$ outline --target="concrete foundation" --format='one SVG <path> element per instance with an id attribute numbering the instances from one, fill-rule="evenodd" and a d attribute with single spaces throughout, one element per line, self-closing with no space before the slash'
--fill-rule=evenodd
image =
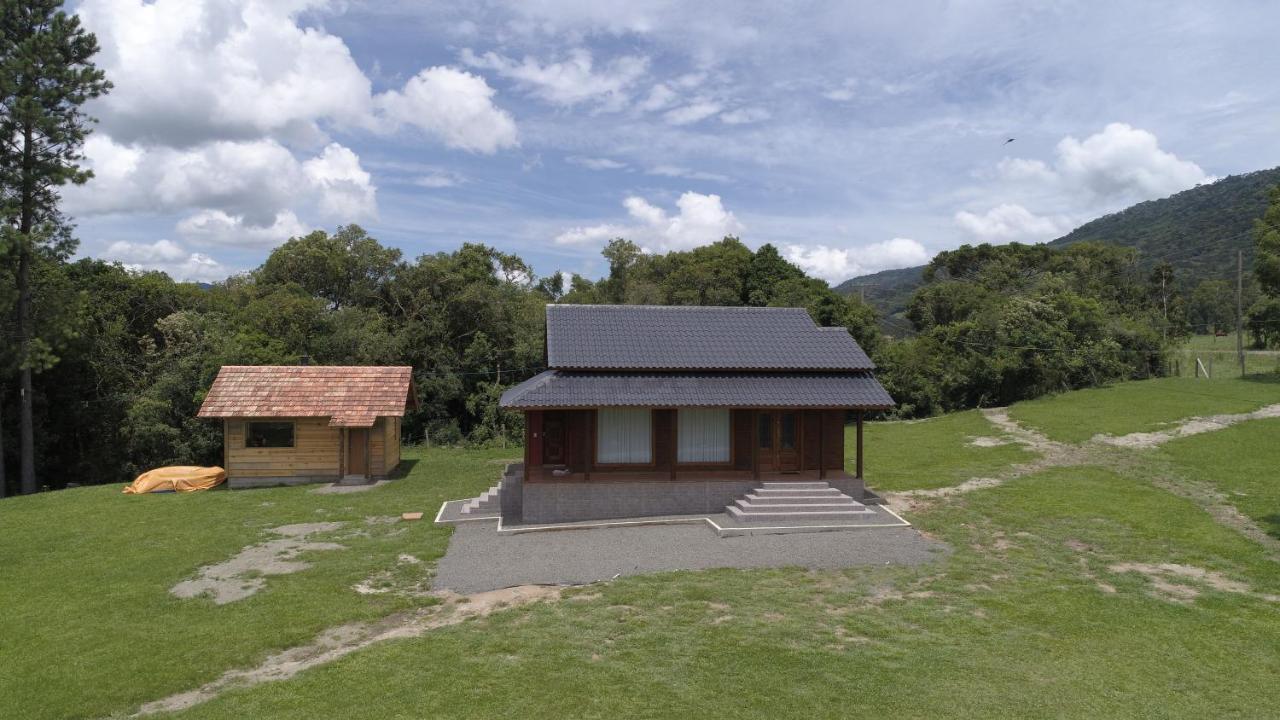
<path id="1" fill-rule="evenodd" d="M 500 499 L 504 521 L 508 523 L 553 523 L 638 517 L 721 513 L 738 499 L 759 487 L 762 483 L 748 477 L 740 480 L 615 481 L 579 482 L 523 482 L 523 464 L 508 465 L 501 483 Z M 864 486 L 860 478 L 831 478 L 828 483 L 850 497 L 861 499 L 864 495 Z"/>
<path id="2" fill-rule="evenodd" d="M 370 484 L 378 480 L 385 479 L 385 476 L 368 479 L 361 477 L 359 483 L 351 482 L 335 474 L 333 475 L 296 476 L 262 477 L 228 477 L 227 484 L 230 489 L 244 489 L 269 487 L 303 485 L 321 483 L 333 483 L 337 482 L 343 485 L 360 484 Z"/>

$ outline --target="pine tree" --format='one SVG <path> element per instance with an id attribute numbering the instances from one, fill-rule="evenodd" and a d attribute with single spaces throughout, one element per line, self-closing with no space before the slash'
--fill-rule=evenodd
<path id="1" fill-rule="evenodd" d="M 0 0 L 0 207 L 17 254 L 17 322 L 20 419 L 20 492 L 36 492 L 32 373 L 57 361 L 37 337 L 32 304 L 32 267 L 38 253 L 64 260 L 74 248 L 68 226 L 58 209 L 59 188 L 67 183 L 80 184 L 91 178 L 91 172 L 80 167 L 81 148 L 93 120 L 82 111 L 83 103 L 106 92 L 111 86 L 90 60 L 99 48 L 95 36 L 82 28 L 77 17 L 65 14 L 57 0 Z"/>

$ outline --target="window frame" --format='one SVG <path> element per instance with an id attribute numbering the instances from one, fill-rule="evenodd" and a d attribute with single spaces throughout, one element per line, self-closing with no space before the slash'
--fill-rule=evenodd
<path id="1" fill-rule="evenodd" d="M 733 467 L 736 448 L 736 441 L 734 429 L 734 410 L 730 408 L 710 408 L 688 407 L 686 408 L 675 408 L 675 416 L 673 420 L 675 440 L 675 446 L 672 450 L 673 456 L 673 462 L 676 466 L 688 469 L 701 467 L 716 468 L 728 468 Z M 682 410 L 721 410 L 725 412 L 727 423 L 728 444 L 727 459 L 723 461 L 680 461 L 680 418 Z"/>
<path id="2" fill-rule="evenodd" d="M 591 468 L 618 469 L 651 468 L 656 467 L 656 434 L 654 430 L 654 408 L 648 407 L 641 408 L 620 406 L 622 407 L 611 407 L 597 408 L 592 412 L 591 425 L 592 440 L 591 447 Z M 649 461 L 636 463 L 626 462 L 600 462 L 600 451 L 601 435 L 600 430 L 601 412 L 605 410 L 640 410 L 647 413 L 649 438 Z"/>
<path id="3" fill-rule="evenodd" d="M 245 420 L 244 425 L 244 448 L 252 450 L 291 449 L 296 449 L 297 443 L 296 421 L 292 420 Z M 251 430 L 253 425 L 289 425 L 289 445 L 250 445 Z"/>

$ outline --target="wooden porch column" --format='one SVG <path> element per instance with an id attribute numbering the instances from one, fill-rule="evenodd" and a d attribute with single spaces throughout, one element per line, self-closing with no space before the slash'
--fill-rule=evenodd
<path id="1" fill-rule="evenodd" d="M 863 418 L 864 412 L 861 410 L 856 410 L 856 477 L 860 479 L 863 477 Z"/>
<path id="2" fill-rule="evenodd" d="M 665 411 L 669 413 L 669 452 L 670 454 L 668 459 L 670 468 L 669 473 L 669 479 L 673 481 L 676 480 L 676 469 L 678 453 L 678 436 L 677 432 L 678 414 L 678 410 L 673 409 Z"/>
<path id="3" fill-rule="evenodd" d="M 751 454 L 752 477 L 756 480 L 759 480 L 758 445 L 758 436 L 759 430 L 758 426 L 759 410 L 752 410 L 750 414 L 751 424 L 750 442 Z"/>
<path id="4" fill-rule="evenodd" d="M 584 480 L 590 480 L 591 471 L 593 464 L 596 449 L 597 417 L 598 409 L 587 410 L 587 446 L 584 450 L 584 460 L 585 464 L 584 473 Z"/>
<path id="5" fill-rule="evenodd" d="M 818 424 L 818 477 L 820 480 L 825 478 L 825 453 L 824 422 L 825 411 L 817 410 Z"/>

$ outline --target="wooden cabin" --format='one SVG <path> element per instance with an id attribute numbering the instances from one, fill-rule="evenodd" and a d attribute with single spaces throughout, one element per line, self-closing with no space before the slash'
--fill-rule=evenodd
<path id="1" fill-rule="evenodd" d="M 546 371 L 505 392 L 500 405 L 526 415 L 525 464 L 502 486 L 504 517 L 518 512 L 527 523 L 719 512 L 765 482 L 822 482 L 854 499 L 864 497 L 862 430 L 864 412 L 893 408 L 893 400 L 875 378 L 871 361 L 844 327 L 818 327 L 803 308 L 550 305 L 546 309 Z M 855 423 L 854 472 L 845 467 L 845 420 Z"/>
<path id="2" fill-rule="evenodd" d="M 198 417 L 222 420 L 224 432 L 224 467 L 230 488 L 239 488 L 324 482 L 366 483 L 387 477 L 400 463 L 401 425 L 406 408 L 418 406 L 410 367 L 296 366 L 222 366 L 199 411 Z"/>

